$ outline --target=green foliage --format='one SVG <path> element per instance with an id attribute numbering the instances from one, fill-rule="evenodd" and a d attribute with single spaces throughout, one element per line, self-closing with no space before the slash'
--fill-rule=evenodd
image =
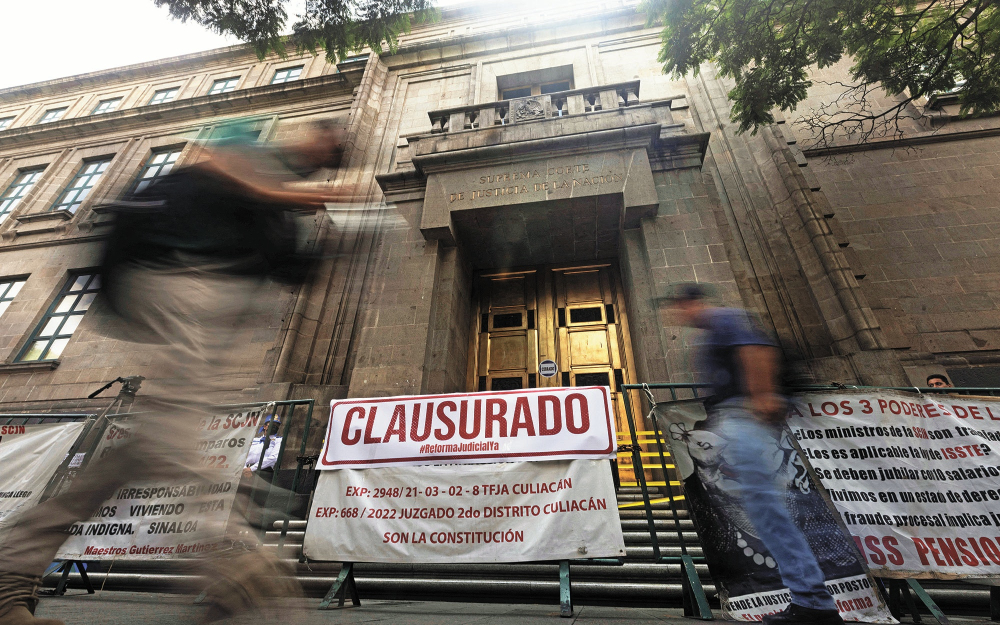
<path id="1" fill-rule="evenodd" d="M 167 6 L 172 16 L 183 21 L 192 20 L 217 33 L 231 35 L 251 45 L 258 57 L 263 58 L 271 52 L 286 56 L 286 43 L 290 40 L 299 51 L 325 49 L 328 61 L 334 62 L 366 47 L 379 53 L 386 44 L 390 51 L 395 51 L 400 33 L 408 32 L 412 24 L 437 19 L 429 0 L 306 0 L 305 10 L 293 25 L 291 38 L 282 36 L 288 17 L 285 6 L 289 0 L 153 0 L 157 6 Z"/>
<path id="2" fill-rule="evenodd" d="M 702 63 L 713 62 L 723 76 L 733 79 L 736 85 L 728 94 L 733 103 L 732 116 L 742 133 L 773 122 L 772 109 L 791 111 L 803 100 L 812 84 L 808 73 L 813 67 L 824 68 L 845 58 L 853 61 L 849 72 L 853 83 L 843 85 L 850 96 L 840 109 L 824 111 L 823 118 L 812 121 L 824 134 L 832 123 L 864 134 L 900 115 L 910 101 L 931 93 L 956 90 L 963 116 L 996 111 L 1000 106 L 1000 5 L 994 0 L 655 0 L 644 0 L 640 8 L 652 23 L 661 19 L 664 26 L 659 57 L 665 72 L 676 75 L 697 74 Z M 891 102 L 876 110 L 879 89 L 894 97 Z"/>

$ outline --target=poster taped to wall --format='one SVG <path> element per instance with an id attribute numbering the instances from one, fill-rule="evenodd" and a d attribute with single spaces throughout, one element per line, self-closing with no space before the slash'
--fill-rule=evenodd
<path id="1" fill-rule="evenodd" d="M 565 460 L 535 462 L 433 466 L 327 471 L 321 475 L 313 501 L 304 544 L 304 554 L 311 559 L 327 561 L 422 563 L 489 563 L 625 556 L 625 549 L 608 460 Z"/>
<path id="2" fill-rule="evenodd" d="M 84 422 L 25 425 L 0 425 L 0 506 L 0 533 L 16 520 L 18 513 L 38 503 L 48 482 L 63 461 L 84 428 Z"/>
<path id="3" fill-rule="evenodd" d="M 763 616 L 780 612 L 790 603 L 791 596 L 781 580 L 776 562 L 764 545 L 743 509 L 737 483 L 728 467 L 726 441 L 705 427 L 706 414 L 700 399 L 659 404 L 652 413 L 665 437 L 670 443 L 675 464 L 683 482 L 686 500 L 698 526 L 703 552 L 716 585 L 725 617 L 740 621 L 759 621 Z M 785 486 L 785 500 L 793 519 L 803 532 L 826 578 L 826 584 L 844 620 L 880 623 L 895 623 L 849 537 L 838 524 L 835 514 L 809 475 L 791 440 L 787 427 L 774 442 L 773 452 L 761 460 L 773 469 L 776 480 Z"/>

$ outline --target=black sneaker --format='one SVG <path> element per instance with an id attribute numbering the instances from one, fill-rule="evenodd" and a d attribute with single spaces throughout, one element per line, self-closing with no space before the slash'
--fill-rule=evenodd
<path id="1" fill-rule="evenodd" d="M 780 613 L 764 616 L 763 621 L 764 625 L 843 625 L 843 621 L 837 610 L 818 610 L 805 607 L 794 604 L 790 604 L 785 610 Z"/>

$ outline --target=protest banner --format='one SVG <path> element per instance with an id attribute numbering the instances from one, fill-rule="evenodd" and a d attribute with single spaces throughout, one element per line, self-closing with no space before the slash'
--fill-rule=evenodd
<path id="1" fill-rule="evenodd" d="M 202 466 L 214 469 L 220 481 L 207 483 L 193 479 L 184 483 L 139 482 L 126 484 L 105 501 L 91 519 L 74 525 L 57 558 L 69 560 L 133 559 L 154 559 L 191 556 L 216 549 L 225 532 L 252 439 L 266 412 L 264 407 L 206 417 L 198 426 L 198 435 L 194 440 Z M 127 442 L 134 432 L 134 425 L 126 421 L 108 424 L 94 453 L 96 460 Z"/>
<path id="2" fill-rule="evenodd" d="M 607 387 L 577 387 L 569 389 L 535 389 L 501 392 L 337 400 L 333 401 L 324 451 L 320 458 L 318 469 L 359 468 L 449 463 L 488 463 L 492 462 L 612 457 L 617 447 Z"/>
<path id="3" fill-rule="evenodd" d="M 625 556 L 625 551 L 609 463 L 605 460 L 566 460 L 552 461 L 326 471 L 321 475 L 310 513 L 303 553 L 313 560 L 360 562 L 487 563 Z"/>
<path id="4" fill-rule="evenodd" d="M 617 453 L 610 400 L 606 386 L 332 401 L 330 425 L 318 467 L 323 470 L 314 497 L 304 545 L 306 556 L 319 560 L 378 562 L 508 562 L 592 557 L 621 557 L 625 553 L 609 460 Z"/>
<path id="5" fill-rule="evenodd" d="M 783 611 L 791 601 L 789 591 L 783 584 L 775 561 L 758 536 L 756 530 L 744 511 L 737 482 L 727 461 L 728 443 L 706 424 L 706 415 L 701 399 L 655 405 L 653 414 L 670 445 L 675 465 L 683 481 L 686 501 L 697 523 L 702 549 L 718 591 L 725 618 L 741 621 L 760 621 L 763 616 Z M 760 459 L 785 489 L 785 502 L 794 521 L 802 531 L 826 578 L 826 584 L 844 620 L 880 623 L 896 623 L 882 599 L 849 537 L 838 524 L 835 514 L 808 473 L 805 463 L 794 447 L 790 431 L 786 428 L 774 442 L 773 451 Z"/>
<path id="6" fill-rule="evenodd" d="M 63 461 L 84 428 L 84 422 L 0 426 L 0 533 L 14 521 L 18 513 L 38 503 L 48 482 Z"/>
<path id="7" fill-rule="evenodd" d="M 872 571 L 878 576 L 950 579 L 965 577 L 1000 577 L 1000 400 L 911 393 L 883 390 L 843 391 L 832 393 L 810 393 L 795 398 L 789 424 Z"/>

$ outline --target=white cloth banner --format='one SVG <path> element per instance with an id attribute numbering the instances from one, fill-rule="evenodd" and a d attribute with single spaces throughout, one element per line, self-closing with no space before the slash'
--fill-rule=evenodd
<path id="1" fill-rule="evenodd" d="M 840 391 L 796 396 L 789 424 L 875 576 L 918 576 L 940 578 L 1000 576 L 1000 401 L 995 399 L 880 391 Z"/>
<path id="2" fill-rule="evenodd" d="M 340 400 L 333 400 L 325 446 L 317 469 L 363 468 L 450 463 L 481 463 L 582 458 L 613 458 L 617 449 L 610 398 L 607 387 L 576 387 L 498 392 Z"/>
<path id="3" fill-rule="evenodd" d="M 313 560 L 355 562 L 441 563 L 487 563 L 625 556 L 625 550 L 610 467 L 606 460 L 569 460 L 563 461 L 435 466 L 329 471 L 320 476 L 310 513 L 303 553 Z"/>
<path id="4" fill-rule="evenodd" d="M 265 412 L 260 408 L 208 418 L 203 422 L 197 436 L 192 438 L 201 456 L 201 465 L 219 470 L 220 481 L 208 484 L 195 481 L 180 483 L 127 483 L 106 501 L 91 519 L 74 525 L 57 558 L 79 560 L 124 559 L 140 560 L 191 556 L 216 549 L 228 522 L 251 442 Z M 123 421 L 107 427 L 95 452 L 95 460 L 127 441 L 134 427 Z"/>
<path id="5" fill-rule="evenodd" d="M 10 425 L 0 426 L 0 533 L 14 521 L 17 513 L 37 504 L 47 484 L 72 447 L 84 427 L 84 422 L 26 425 Z"/>

